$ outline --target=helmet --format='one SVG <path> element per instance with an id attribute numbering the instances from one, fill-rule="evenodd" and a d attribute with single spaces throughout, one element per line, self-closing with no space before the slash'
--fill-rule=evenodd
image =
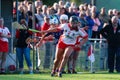
<path id="1" fill-rule="evenodd" d="M 51 19 L 50 20 L 50 24 L 58 24 L 58 20 L 55 18 Z"/>
<path id="2" fill-rule="evenodd" d="M 60 16 L 60 20 L 68 20 L 68 16 L 64 14 Z"/>
<path id="3" fill-rule="evenodd" d="M 69 22 L 78 23 L 79 21 L 77 16 L 71 16 Z"/>

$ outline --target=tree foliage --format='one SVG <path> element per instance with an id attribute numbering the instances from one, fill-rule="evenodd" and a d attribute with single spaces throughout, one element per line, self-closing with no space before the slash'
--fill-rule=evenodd
<path id="1" fill-rule="evenodd" d="M 45 4 L 49 6 L 50 6 L 54 5 L 52 4 L 59 1 L 60 0 L 42 0 L 43 2 L 43 4 Z M 84 2 L 84 0 L 65 0 L 63 1 L 68 1 L 75 2 L 78 6 L 79 4 Z M 27 0 L 30 1 L 37 1 L 35 0 Z M 17 0 L 19 1 L 25 1 L 23 0 Z M 12 0 L 15 1 L 16 1 L 16 0 Z"/>
<path id="2" fill-rule="evenodd" d="M 49 6 L 52 6 L 53 4 L 54 3 L 60 1 L 58 0 L 43 0 L 43 4 L 45 4 Z"/>
<path id="3" fill-rule="evenodd" d="M 69 1 L 74 2 L 78 5 L 81 5 L 79 4 L 84 2 L 84 0 L 83 0 L 71 0 Z"/>

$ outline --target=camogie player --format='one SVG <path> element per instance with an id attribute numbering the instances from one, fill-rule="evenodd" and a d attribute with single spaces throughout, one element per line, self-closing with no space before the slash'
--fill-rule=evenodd
<path id="1" fill-rule="evenodd" d="M 0 65 L 0 72 L 1 74 L 5 74 L 5 65 L 6 59 L 8 52 L 9 48 L 8 50 L 8 38 L 12 37 L 11 36 L 9 29 L 6 27 L 4 27 L 4 19 L 2 18 L 0 18 L 0 62 L 1 60 Z"/>
<path id="2" fill-rule="evenodd" d="M 80 30 L 78 24 L 79 22 L 77 17 L 75 16 L 71 16 L 69 22 L 69 24 L 67 23 L 64 24 L 59 27 L 58 27 L 48 30 L 40 32 L 43 33 L 55 32 L 63 30 L 63 33 L 60 38 L 57 45 L 56 50 L 56 54 L 54 62 L 53 67 L 51 74 L 51 76 L 54 76 L 56 72 L 56 69 L 58 69 L 58 76 L 61 77 L 62 77 L 62 69 L 65 65 L 68 60 L 69 56 L 70 56 L 74 49 L 73 49 L 76 43 L 78 35 L 79 37 L 80 35 L 83 40 L 81 41 L 83 41 L 82 44 L 79 44 L 80 48 L 87 40 L 88 39 L 88 35 L 86 35 L 81 29 Z"/>
<path id="3" fill-rule="evenodd" d="M 73 49 L 74 49 L 69 58 L 67 64 L 68 69 L 68 73 L 72 74 L 70 73 L 75 74 L 77 73 L 75 69 L 76 67 L 76 62 L 79 55 L 80 49 L 81 51 L 81 46 L 79 46 L 84 44 L 84 42 L 82 40 L 84 39 L 80 36 L 78 36 L 77 39 L 76 43 Z M 83 33 L 87 35 L 87 34 L 83 28 L 80 28 Z"/>

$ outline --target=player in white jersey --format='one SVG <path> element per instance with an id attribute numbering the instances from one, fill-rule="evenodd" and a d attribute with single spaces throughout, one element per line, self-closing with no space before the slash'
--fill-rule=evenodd
<path id="1" fill-rule="evenodd" d="M 79 37 L 80 35 L 83 40 L 82 44 L 80 44 L 80 46 L 84 44 L 86 41 L 88 37 L 88 35 L 87 35 L 79 28 L 78 23 L 78 18 L 76 16 L 72 16 L 71 18 L 70 16 L 69 24 L 66 23 L 61 25 L 60 27 L 54 28 L 53 29 L 41 32 L 42 33 L 51 32 L 55 32 L 61 30 L 63 30 L 63 36 L 62 34 L 58 42 L 56 50 L 56 54 L 54 62 L 53 69 L 51 73 L 51 76 L 54 76 L 56 72 L 56 69 L 58 69 L 58 76 L 61 77 L 62 77 L 62 72 L 61 74 L 62 69 L 65 65 L 69 57 L 73 51 L 75 49 L 73 49 L 76 43 L 78 35 Z"/>
<path id="2" fill-rule="evenodd" d="M 5 63 L 8 51 L 8 38 L 11 37 L 9 30 L 7 27 L 4 27 L 4 22 L 3 18 L 0 18 L 0 62 L 1 60 L 0 65 L 0 73 L 4 74 L 5 72 Z"/>
<path id="3" fill-rule="evenodd" d="M 78 45 L 82 44 L 82 40 L 81 36 L 78 36 L 77 39 L 76 43 L 74 47 L 74 51 L 72 53 L 69 57 L 67 64 L 68 69 L 68 73 L 72 74 L 70 73 L 75 74 L 77 73 L 75 69 L 76 67 L 76 62 L 79 55 L 79 53 L 81 49 L 82 48 Z M 84 32 L 87 36 L 87 34 L 83 28 L 81 28 L 82 32 Z"/>

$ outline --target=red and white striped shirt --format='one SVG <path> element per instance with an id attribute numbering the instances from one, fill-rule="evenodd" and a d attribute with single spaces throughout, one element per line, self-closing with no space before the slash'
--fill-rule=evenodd
<path id="1" fill-rule="evenodd" d="M 0 40 L 3 41 L 8 42 L 8 38 L 7 37 L 3 37 L 1 36 L 6 36 L 11 35 L 9 29 L 6 27 L 2 28 L 0 28 L 0 37 L 1 35 Z"/>

